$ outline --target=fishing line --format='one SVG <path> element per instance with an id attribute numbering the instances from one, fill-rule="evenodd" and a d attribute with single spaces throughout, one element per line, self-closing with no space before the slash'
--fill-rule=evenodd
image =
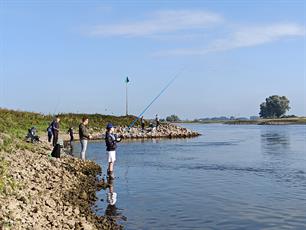
<path id="1" fill-rule="evenodd" d="M 174 75 L 174 76 L 170 81 L 159 93 L 149 104 L 138 116 L 128 127 L 128 130 L 134 126 L 134 125 L 140 118 L 151 106 L 169 87 L 178 77 L 183 71 L 185 69 L 183 66 L 179 72 Z"/>
<path id="2" fill-rule="evenodd" d="M 57 112 L 60 104 L 60 97 L 59 95 L 57 102 L 56 106 L 55 106 L 53 115 L 56 115 Z"/>

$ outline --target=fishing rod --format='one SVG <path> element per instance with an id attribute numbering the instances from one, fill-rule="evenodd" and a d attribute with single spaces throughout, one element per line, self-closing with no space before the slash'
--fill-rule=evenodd
<path id="1" fill-rule="evenodd" d="M 160 92 L 150 103 L 138 116 L 128 127 L 128 130 L 134 126 L 134 125 L 140 118 L 150 107 L 162 94 L 166 91 L 169 87 L 178 77 L 182 72 L 183 71 L 183 67 L 171 80 Z"/>
<path id="2" fill-rule="evenodd" d="M 58 109 L 60 105 L 61 99 L 60 101 L 60 96 L 58 96 L 58 99 L 56 104 L 54 108 L 54 111 L 53 116 L 55 116 L 58 111 Z"/>

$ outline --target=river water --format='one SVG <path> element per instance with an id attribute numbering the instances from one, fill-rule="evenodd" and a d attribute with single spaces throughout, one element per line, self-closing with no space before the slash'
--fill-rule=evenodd
<path id="1" fill-rule="evenodd" d="M 99 200 L 94 208 L 99 215 L 108 215 L 112 216 L 127 229 L 306 229 L 306 126 L 287 126 L 229 125 L 213 124 L 207 125 L 193 124 L 183 126 L 204 134 L 198 138 L 186 139 L 136 141 L 123 142 L 119 144 L 115 169 L 116 178 L 113 183 L 112 194 L 116 193 L 116 197 L 110 195 L 108 190 L 101 190 L 98 194 Z M 104 142 L 89 143 L 87 154 L 88 159 L 94 160 L 102 166 L 105 173 L 107 165 L 107 159 Z M 115 205 L 110 205 L 107 196 L 111 198 Z"/>

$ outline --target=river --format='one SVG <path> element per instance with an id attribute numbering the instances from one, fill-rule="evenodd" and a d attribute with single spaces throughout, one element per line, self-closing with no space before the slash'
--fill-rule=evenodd
<path id="1" fill-rule="evenodd" d="M 107 201 L 108 190 L 102 190 L 97 194 L 99 199 L 94 208 L 99 215 L 108 215 L 112 216 L 127 229 L 306 229 L 306 126 L 302 125 L 282 126 L 234 125 L 211 124 L 207 125 L 197 124 L 183 124 L 183 126 L 199 132 L 202 136 L 190 139 L 127 141 L 120 143 L 117 152 L 117 161 L 115 167 L 116 178 L 113 183 L 113 191 L 117 196 L 113 201 L 116 205 L 110 205 Z M 89 144 L 87 158 L 96 161 L 106 172 L 107 160 L 104 142 L 94 142 Z"/>

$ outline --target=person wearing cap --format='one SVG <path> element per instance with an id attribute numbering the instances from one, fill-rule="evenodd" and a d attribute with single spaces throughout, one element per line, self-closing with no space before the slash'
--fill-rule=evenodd
<path id="1" fill-rule="evenodd" d="M 116 160 L 116 154 L 117 142 L 119 142 L 122 140 L 115 134 L 114 133 L 114 126 L 110 123 L 109 123 L 106 128 L 105 140 L 106 144 L 106 150 L 108 154 L 108 168 L 107 173 L 109 177 L 110 178 L 114 179 L 114 175 L 113 172 L 114 168 L 114 164 Z"/>
<path id="2" fill-rule="evenodd" d="M 87 117 L 83 117 L 82 119 L 82 123 L 79 126 L 79 136 L 81 144 L 81 148 L 80 157 L 82 160 L 85 160 L 85 156 L 87 147 L 88 140 L 91 139 L 91 135 L 88 133 L 87 126 L 89 121 Z"/>

